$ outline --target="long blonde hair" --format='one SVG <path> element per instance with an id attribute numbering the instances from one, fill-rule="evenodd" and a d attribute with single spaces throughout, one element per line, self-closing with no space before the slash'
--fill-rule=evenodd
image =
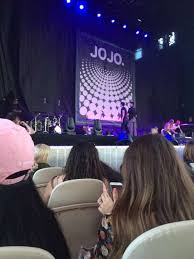
<path id="1" fill-rule="evenodd" d="M 194 219 L 194 186 L 184 166 L 184 163 L 179 159 L 173 146 L 163 136 L 158 135 L 148 135 L 138 139 L 128 148 L 125 154 L 122 169 L 122 173 L 124 180 L 124 187 L 123 192 L 120 198 L 117 202 L 113 211 L 112 219 L 114 240 L 113 241 L 113 248 L 111 258 L 121 258 L 127 246 L 138 236 L 144 232 L 159 225 L 179 221 Z"/>
<path id="2" fill-rule="evenodd" d="M 48 163 L 48 158 L 50 151 L 50 147 L 48 145 L 44 144 L 37 144 L 35 147 L 35 162 L 38 163 Z"/>

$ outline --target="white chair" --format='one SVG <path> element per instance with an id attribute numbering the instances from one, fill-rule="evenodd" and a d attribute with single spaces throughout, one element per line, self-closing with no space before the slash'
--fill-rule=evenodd
<path id="1" fill-rule="evenodd" d="M 44 250 L 39 248 L 19 246 L 14 247 L 14 246 L 6 247 L 0 247 L 0 259 L 55 259 L 50 253 Z"/>
<path id="2" fill-rule="evenodd" d="M 122 259 L 194 259 L 194 220 L 189 221 L 185 221 L 173 223 L 168 224 L 157 227 L 144 233 L 137 238 L 129 245 L 124 254 Z"/>
<path id="3" fill-rule="evenodd" d="M 33 176 L 33 182 L 34 182 L 36 186 L 38 191 L 40 194 L 41 196 L 44 192 L 44 190 L 50 180 L 54 177 L 62 174 L 63 167 L 50 167 L 49 168 L 45 168 L 37 170 Z"/>
<path id="4" fill-rule="evenodd" d="M 48 205 L 54 212 L 57 219 L 61 227 L 63 233 L 67 241 L 71 253 L 72 259 L 77 259 L 81 246 L 88 248 L 93 246 L 96 242 L 97 238 L 97 232 L 100 225 L 101 220 L 101 216 L 98 209 L 97 201 L 101 194 L 103 189 L 103 184 L 101 181 L 93 179 L 81 179 L 77 180 L 73 180 L 64 182 L 55 187 L 51 194 Z"/>
<path id="5" fill-rule="evenodd" d="M 192 171 L 194 171 L 194 163 L 190 163 L 190 168 L 191 166 Z"/>

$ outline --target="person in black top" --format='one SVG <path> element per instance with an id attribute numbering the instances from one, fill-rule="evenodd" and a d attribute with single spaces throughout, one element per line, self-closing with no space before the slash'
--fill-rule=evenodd
<path id="1" fill-rule="evenodd" d="M 134 106 L 134 102 L 132 101 L 130 101 L 130 108 L 128 110 L 128 121 L 129 119 L 128 126 L 129 132 L 131 136 L 137 136 L 137 119 L 136 121 L 137 114 L 136 110 Z"/>
<path id="2" fill-rule="evenodd" d="M 121 118 L 122 122 L 121 126 L 121 130 L 124 131 L 128 132 L 128 123 L 127 114 L 127 110 L 125 106 L 125 103 L 123 102 L 121 102 Z"/>

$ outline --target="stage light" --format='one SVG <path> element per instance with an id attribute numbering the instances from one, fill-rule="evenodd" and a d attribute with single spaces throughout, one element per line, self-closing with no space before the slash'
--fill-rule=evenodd
<path id="1" fill-rule="evenodd" d="M 112 18 L 111 23 L 115 23 L 115 19 L 113 19 Z"/>
<path id="2" fill-rule="evenodd" d="M 56 127 L 55 125 L 54 132 L 54 133 L 61 134 L 62 134 L 62 129 L 58 124 Z"/>
<path id="3" fill-rule="evenodd" d="M 123 29 L 126 29 L 127 27 L 127 25 L 125 23 L 123 26 Z"/>
<path id="4" fill-rule="evenodd" d="M 144 38 L 147 38 L 148 36 L 148 34 L 144 34 Z"/>
<path id="5" fill-rule="evenodd" d="M 101 13 L 98 13 L 97 16 L 99 18 L 102 16 Z"/>
<path id="6" fill-rule="evenodd" d="M 140 33 L 140 31 L 138 29 L 136 32 L 136 35 L 139 35 Z"/>
<path id="7" fill-rule="evenodd" d="M 71 3 L 71 0 L 66 0 L 66 3 L 69 4 Z"/>
<path id="8" fill-rule="evenodd" d="M 79 7 L 80 10 L 84 10 L 85 6 L 82 4 L 80 4 Z"/>

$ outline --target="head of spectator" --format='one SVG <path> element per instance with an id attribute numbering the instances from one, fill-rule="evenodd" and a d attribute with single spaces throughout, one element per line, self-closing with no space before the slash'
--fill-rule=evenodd
<path id="1" fill-rule="evenodd" d="M 37 144 L 35 147 L 35 162 L 38 164 L 48 164 L 48 158 L 50 151 L 50 147 L 48 145 L 44 144 Z"/>
<path id="2" fill-rule="evenodd" d="M 65 176 L 65 180 L 79 179 L 90 178 L 96 179 L 103 180 L 104 178 L 102 171 L 102 168 L 97 149 L 93 143 L 85 142 L 81 142 L 73 146 L 68 157 L 65 168 L 64 169 Z"/>
<path id="3" fill-rule="evenodd" d="M 194 219 L 194 186 L 191 179 L 186 170 L 184 164 L 179 158 L 172 144 L 168 142 L 165 138 L 156 134 L 142 137 L 133 142 L 127 150 L 125 154 L 122 166 L 122 172 L 124 185 L 122 194 L 116 203 L 113 209 L 112 215 L 113 237 L 113 245 L 112 258 L 121 258 L 127 246 L 137 237 L 148 230 L 163 224 L 174 222 Z"/>
<path id="4" fill-rule="evenodd" d="M 22 115 L 18 112 L 14 111 L 10 112 L 9 112 L 6 117 L 6 119 L 7 119 L 13 122 L 18 125 L 20 125 L 21 120 L 20 115 Z"/>
<path id="5" fill-rule="evenodd" d="M 0 119 L 0 144 L 1 148 L 0 165 L 0 209 L 1 213 L 0 220 L 1 235 L 0 242 L 0 246 L 27 246 L 38 247 L 49 251 L 56 258 L 60 259 L 65 258 L 69 258 L 69 252 L 65 240 L 53 214 L 43 203 L 30 177 L 26 177 L 29 170 L 33 166 L 34 160 L 34 145 L 32 139 L 25 129 L 6 119 Z"/>
<path id="6" fill-rule="evenodd" d="M 194 163 L 194 141 L 192 141 L 188 142 L 185 146 L 184 153 L 183 158 L 184 156 L 184 160 L 187 164 Z"/>
<path id="7" fill-rule="evenodd" d="M 47 203 L 49 199 L 53 189 L 59 184 L 64 181 L 79 179 L 84 179 L 88 178 L 101 180 L 102 181 L 107 185 L 108 185 L 108 180 L 104 174 L 101 162 L 99 158 L 98 152 L 94 144 L 93 143 L 85 142 L 81 142 L 73 146 L 67 159 L 66 165 L 64 169 L 63 170 L 63 175 L 57 176 L 52 179 L 48 184 L 45 190 L 43 197 L 43 198 L 46 204 Z"/>
<path id="8" fill-rule="evenodd" d="M 9 120 L 5 119 L 0 119 L 0 146 L 2 147 L 1 151 L 0 162 L 0 184 L 8 184 L 17 182 L 24 178 L 27 173 L 32 167 L 34 163 L 34 145 L 32 139 L 24 128 L 16 124 Z"/>
<path id="9" fill-rule="evenodd" d="M 102 171 L 104 176 L 108 181 L 109 182 L 122 182 L 122 177 L 120 173 L 113 169 L 108 165 L 105 163 L 101 161 Z"/>

